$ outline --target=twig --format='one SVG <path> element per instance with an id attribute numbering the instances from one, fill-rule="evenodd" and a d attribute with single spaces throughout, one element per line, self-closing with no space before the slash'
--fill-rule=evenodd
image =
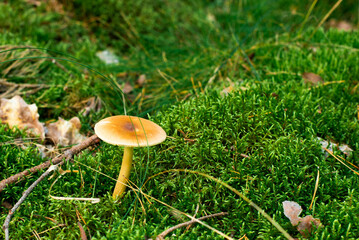
<path id="1" fill-rule="evenodd" d="M 96 134 L 87 139 L 83 142 L 75 146 L 68 150 L 63 154 L 55 158 L 51 161 L 48 161 L 42 164 L 35 167 L 35 172 L 41 169 L 47 168 L 45 166 L 50 166 L 24 193 L 23 195 L 10 211 L 6 218 L 3 227 L 4 232 L 5 230 L 5 240 L 9 240 L 9 226 L 11 219 L 15 212 L 24 201 L 34 188 L 45 178 L 53 171 L 55 170 L 66 161 L 68 161 L 75 155 L 90 146 L 100 141 Z M 23 172 L 15 175 L 1 182 L 0 185 L 3 183 L 5 187 L 7 183 L 12 183 L 16 181 L 20 178 L 25 176 L 29 174 L 28 170 Z M 9 179 L 12 179 L 12 181 L 5 182 Z"/>
<path id="2" fill-rule="evenodd" d="M 53 165 L 38 178 L 24 193 L 23 195 L 10 211 L 6 218 L 3 227 L 4 232 L 5 230 L 5 239 L 8 240 L 9 240 L 9 226 L 11 219 L 15 212 L 18 208 L 24 201 L 31 192 L 38 184 L 39 183 L 53 171 L 57 169 L 57 165 Z"/>
<path id="3" fill-rule="evenodd" d="M 190 220 L 190 221 L 179 224 L 168 229 L 163 232 L 156 237 L 156 240 L 163 240 L 166 235 L 175 230 L 182 227 L 187 226 L 196 223 L 198 223 L 194 220 Z M 214 217 L 223 216 L 228 214 L 228 212 L 220 212 L 222 213 L 217 213 L 201 217 L 196 220 L 198 220 L 202 221 L 203 220 Z"/>
<path id="4" fill-rule="evenodd" d="M 18 181 L 28 175 L 32 173 L 34 173 L 40 170 L 48 168 L 51 165 L 58 165 L 56 164 L 62 165 L 64 162 L 63 158 L 69 159 L 73 156 L 77 154 L 90 146 L 94 145 L 100 141 L 100 139 L 96 136 L 98 135 L 93 135 L 81 143 L 64 152 L 64 154 L 60 155 L 37 166 L 33 167 L 32 168 L 16 174 L 8 178 L 1 181 L 0 184 L 0 192 L 8 185 L 9 185 Z"/>

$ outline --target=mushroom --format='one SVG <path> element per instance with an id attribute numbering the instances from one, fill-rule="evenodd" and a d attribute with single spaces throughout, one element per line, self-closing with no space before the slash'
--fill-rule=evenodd
<path id="1" fill-rule="evenodd" d="M 114 201 L 123 194 L 126 188 L 125 184 L 129 178 L 132 164 L 133 152 L 133 147 L 141 147 L 157 145 L 166 139 L 166 132 L 158 125 L 148 120 L 133 116 L 118 115 L 106 118 L 102 120 L 95 125 L 95 132 L 100 139 L 110 144 L 124 146 L 124 153 L 120 173 L 113 194 Z"/>

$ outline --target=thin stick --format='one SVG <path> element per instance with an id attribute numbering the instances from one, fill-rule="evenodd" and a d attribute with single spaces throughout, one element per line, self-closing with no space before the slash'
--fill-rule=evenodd
<path id="1" fill-rule="evenodd" d="M 45 168 L 46 164 L 51 165 L 28 189 L 24 192 L 22 196 L 19 200 L 10 211 L 6 218 L 3 227 L 4 232 L 5 230 L 5 240 L 9 240 L 9 225 L 12 217 L 21 204 L 24 202 L 27 197 L 36 186 L 52 172 L 55 170 L 66 161 L 68 161 L 75 155 L 85 149 L 91 145 L 93 145 L 100 141 L 96 134 L 87 139 L 83 142 L 75 146 L 68 150 L 63 154 L 55 158 L 52 161 L 48 161 L 34 168 L 38 170 Z M 6 186 L 6 180 L 11 179 L 16 179 L 7 183 L 12 183 L 18 180 L 19 177 L 13 178 L 14 176 L 2 181 L 0 184 L 5 181 L 4 185 Z M 25 171 L 19 174 L 22 178 L 30 173 L 27 171 Z M 19 175 L 17 173 L 15 176 Z M 25 174 L 23 176 L 21 174 Z"/>
<path id="2" fill-rule="evenodd" d="M 185 222 L 172 227 L 164 231 L 156 237 L 156 240 L 162 240 L 167 235 L 171 232 L 182 227 L 191 225 L 197 222 L 195 220 L 191 220 L 186 222 Z M 217 213 L 201 217 L 196 220 L 198 220 L 202 221 L 203 220 L 214 217 L 223 216 L 228 214 L 228 212 L 220 212 L 222 213 Z"/>
<path id="3" fill-rule="evenodd" d="M 8 185 L 12 184 L 22 179 L 26 176 L 30 174 L 47 168 L 51 166 L 52 165 L 57 165 L 59 162 L 61 166 L 64 162 L 63 158 L 72 158 L 72 157 L 90 146 L 94 145 L 100 141 L 100 139 L 96 136 L 98 135 L 92 135 L 92 136 L 86 139 L 86 140 L 79 144 L 64 152 L 64 154 L 58 156 L 39 165 L 32 168 L 16 174 L 8 178 L 1 181 L 0 184 L 0 192 Z"/>
<path id="4" fill-rule="evenodd" d="M 34 188 L 45 178 L 53 171 L 57 169 L 57 165 L 53 165 L 38 178 L 31 186 L 27 189 L 19 200 L 10 211 L 6 218 L 3 227 L 4 232 L 5 230 L 5 239 L 8 240 L 9 240 L 9 226 L 11 219 L 15 212 L 18 208 L 24 201 Z"/>

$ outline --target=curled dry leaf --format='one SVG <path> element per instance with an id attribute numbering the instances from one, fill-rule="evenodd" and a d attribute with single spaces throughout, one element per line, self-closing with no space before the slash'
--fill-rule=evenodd
<path id="1" fill-rule="evenodd" d="M 301 214 L 302 210 L 301 206 L 297 203 L 293 201 L 285 201 L 281 204 L 283 204 L 284 213 L 285 215 L 290 221 L 293 226 L 297 226 L 297 230 L 300 232 L 303 237 L 309 237 L 309 236 L 313 229 L 313 226 L 319 227 L 321 224 L 320 220 L 312 217 L 311 215 L 307 215 L 307 216 L 303 218 L 299 217 L 300 213 Z"/>
<path id="2" fill-rule="evenodd" d="M 85 136 L 81 135 L 79 132 L 81 125 L 80 121 L 78 117 L 74 117 L 68 121 L 64 120 L 65 119 L 59 118 L 58 122 L 51 123 L 47 126 L 47 130 L 46 137 L 50 139 L 53 143 L 57 145 L 66 146 L 79 143 L 85 140 Z"/>
<path id="3" fill-rule="evenodd" d="M 302 76 L 303 78 L 305 83 L 309 83 L 313 85 L 317 85 L 324 82 L 322 78 L 318 75 L 313 73 L 307 72 L 303 73 Z"/>
<path id="4" fill-rule="evenodd" d="M 0 118 L 3 123 L 7 123 L 11 127 L 17 126 L 20 129 L 27 129 L 26 131 L 31 134 L 40 136 L 43 140 L 45 136 L 45 132 L 44 128 L 43 123 L 39 122 L 39 116 L 37 106 L 34 104 L 28 105 L 21 97 L 17 95 L 10 99 L 6 99 L 4 98 L 0 99 Z"/>

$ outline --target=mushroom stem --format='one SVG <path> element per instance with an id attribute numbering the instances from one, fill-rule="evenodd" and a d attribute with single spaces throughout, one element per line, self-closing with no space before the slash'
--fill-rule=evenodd
<path id="1" fill-rule="evenodd" d="M 133 147 L 125 147 L 124 149 L 124 153 L 123 157 L 122 164 L 119 176 L 113 193 L 113 199 L 115 200 L 125 192 L 126 186 L 124 183 L 128 183 L 127 182 L 129 178 L 132 165 L 133 153 Z"/>

